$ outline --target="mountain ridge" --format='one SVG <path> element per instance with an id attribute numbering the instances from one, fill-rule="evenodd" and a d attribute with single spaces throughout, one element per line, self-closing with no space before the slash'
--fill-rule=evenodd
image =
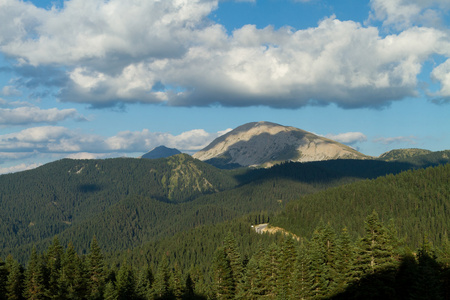
<path id="1" fill-rule="evenodd" d="M 372 157 L 363 154 L 350 147 L 337 142 L 294 127 L 281 125 L 269 122 L 261 121 L 259 122 L 253 122 L 242 125 L 222 136 L 216 139 L 203 149 L 193 155 L 193 157 L 220 167 L 233 166 L 255 166 L 262 165 L 269 166 L 279 162 L 287 161 L 304 162 L 337 159 L 367 159 Z"/>

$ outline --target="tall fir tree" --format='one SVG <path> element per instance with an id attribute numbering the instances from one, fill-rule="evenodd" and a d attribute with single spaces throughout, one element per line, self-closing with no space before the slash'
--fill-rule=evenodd
<path id="1" fill-rule="evenodd" d="M 27 268 L 25 272 L 25 283 L 24 296 L 26 299 L 33 300 L 49 299 L 48 295 L 48 291 L 46 290 L 45 273 L 42 263 L 42 259 L 38 256 L 37 251 L 35 246 L 33 246 L 32 251 Z"/>
<path id="2" fill-rule="evenodd" d="M 312 282 L 313 278 L 311 266 L 311 260 L 309 254 L 310 253 L 305 245 L 308 242 L 304 241 L 302 245 L 299 247 L 294 268 L 294 272 L 291 281 L 292 288 L 292 292 L 289 299 L 298 299 L 302 300 L 311 299 L 312 292 L 311 290 Z"/>
<path id="3" fill-rule="evenodd" d="M 23 292 L 24 276 L 23 272 L 24 272 L 23 268 L 10 254 L 6 260 L 6 265 L 9 271 L 6 284 L 6 295 L 8 300 L 19 300 L 23 299 Z"/>
<path id="4" fill-rule="evenodd" d="M 237 299 L 241 299 L 245 300 L 246 299 L 255 300 L 260 298 L 263 294 L 264 290 L 260 265 L 259 258 L 259 253 L 255 253 L 250 259 L 246 267 L 243 279 L 240 285 L 239 291 L 236 296 Z"/>
<path id="5" fill-rule="evenodd" d="M 233 278 L 235 291 L 238 292 L 237 288 L 242 280 L 243 272 L 242 260 L 241 259 L 237 243 L 232 233 L 229 231 L 224 241 L 224 249 L 227 255 L 227 257 L 230 262 L 230 266 L 232 270 L 232 274 Z"/>
<path id="6" fill-rule="evenodd" d="M 364 286 L 364 288 L 358 289 L 358 293 L 357 297 L 368 299 L 395 299 L 395 271 L 398 266 L 391 242 L 395 239 L 389 236 L 389 232 L 380 221 L 377 213 L 374 210 L 367 218 L 365 224 L 365 234 L 359 243 L 358 251 L 352 274 L 353 278 L 358 281 L 360 286 Z"/>
<path id="7" fill-rule="evenodd" d="M 226 250 L 222 246 L 216 250 L 213 263 L 213 272 L 214 295 L 218 300 L 233 299 L 235 296 L 235 285 L 231 266 L 230 261 L 228 258 Z"/>
<path id="8" fill-rule="evenodd" d="M 423 242 L 418 252 L 418 263 L 416 275 L 413 286 L 413 292 L 410 299 L 417 300 L 434 299 L 436 300 L 443 299 L 443 290 L 441 285 L 440 276 L 441 268 L 436 259 L 435 251 L 433 247 L 426 237 L 425 237 Z"/>
<path id="9" fill-rule="evenodd" d="M 264 287 L 264 294 L 269 298 L 275 298 L 277 294 L 277 283 L 281 282 L 279 281 L 280 265 L 280 249 L 276 243 L 272 243 L 266 250 L 262 259 L 261 271 L 262 275 L 262 280 Z"/>
<path id="10" fill-rule="evenodd" d="M 105 264 L 103 255 L 101 249 L 95 236 L 94 235 L 91 245 L 89 254 L 87 256 L 88 285 L 89 292 L 89 299 L 93 300 L 97 300 L 102 299 L 103 287 L 105 283 L 106 275 Z"/>
<path id="11" fill-rule="evenodd" d="M 139 271 L 139 272 L 136 283 L 136 297 L 141 300 L 149 299 L 149 298 L 153 299 L 152 285 L 154 278 L 153 280 L 153 275 L 150 267 L 146 266 Z"/>
<path id="12" fill-rule="evenodd" d="M 116 288 L 113 282 L 112 281 L 108 281 L 105 286 L 104 293 L 104 300 L 118 300 L 118 293 Z"/>
<path id="13" fill-rule="evenodd" d="M 292 288 L 291 284 L 297 255 L 296 254 L 296 249 L 293 236 L 289 235 L 285 235 L 283 240 L 281 248 L 280 259 L 279 275 L 277 279 L 277 294 L 279 299 L 288 299 L 292 293 Z"/>
<path id="14" fill-rule="evenodd" d="M 0 300 L 6 300 L 7 295 L 6 286 L 8 275 L 9 273 L 7 269 L 6 263 L 0 258 Z"/>
<path id="15" fill-rule="evenodd" d="M 153 283 L 153 289 L 154 295 L 156 299 L 164 299 L 168 297 L 170 293 L 170 272 L 169 268 L 168 255 L 164 254 L 162 257 L 161 261 L 159 262 L 155 276 L 155 279 Z"/>
<path id="16" fill-rule="evenodd" d="M 58 281 L 61 276 L 62 261 L 63 253 L 63 247 L 61 246 L 57 237 L 55 237 L 52 243 L 49 247 L 47 257 L 48 282 L 49 295 L 51 299 L 59 299 L 60 294 Z"/>
<path id="17" fill-rule="evenodd" d="M 130 265 L 125 261 L 124 261 L 120 267 L 119 272 L 118 270 L 116 285 L 118 297 L 119 300 L 135 299 L 136 297 L 135 289 L 136 285 L 136 281 L 134 275 L 134 273 Z"/>

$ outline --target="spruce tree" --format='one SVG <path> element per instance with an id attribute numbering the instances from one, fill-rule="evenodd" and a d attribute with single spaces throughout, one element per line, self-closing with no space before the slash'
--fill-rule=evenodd
<path id="1" fill-rule="evenodd" d="M 170 292 L 170 278 L 169 265 L 167 255 L 164 254 L 157 268 L 153 285 L 153 291 L 156 299 L 157 298 L 167 298 Z"/>
<path id="2" fill-rule="evenodd" d="M 23 269 L 21 265 L 10 255 L 6 258 L 6 264 L 9 271 L 6 284 L 6 295 L 8 300 L 19 300 L 23 299 L 23 287 L 24 281 Z"/>
<path id="3" fill-rule="evenodd" d="M 53 299 L 58 299 L 60 294 L 58 281 L 61 276 L 62 260 L 63 254 L 64 254 L 62 246 L 61 246 L 57 237 L 54 237 L 53 241 L 48 250 L 47 258 L 48 280 L 49 296 Z"/>
<path id="4" fill-rule="evenodd" d="M 393 247 L 391 243 L 394 239 L 389 236 L 389 232 L 379 220 L 378 215 L 375 211 L 367 217 L 365 224 L 365 236 L 360 240 L 357 259 L 354 265 L 353 274 L 354 280 L 359 280 L 359 284 L 366 288 L 358 290 L 363 294 L 357 296 L 368 299 L 395 299 L 395 270 L 398 265 L 394 254 Z"/>
<path id="5" fill-rule="evenodd" d="M 181 271 L 177 264 L 175 264 L 173 270 L 171 274 L 170 283 L 170 289 L 171 293 L 176 300 L 181 300 L 184 294 L 184 288 Z"/>
<path id="6" fill-rule="evenodd" d="M 102 288 L 103 288 L 106 276 L 105 266 L 103 255 L 101 249 L 95 236 L 94 237 L 91 243 L 90 251 L 87 257 L 88 284 L 89 294 L 89 298 L 93 300 L 102 299 Z"/>
<path id="7" fill-rule="evenodd" d="M 237 292 L 237 288 L 242 279 L 243 274 L 242 263 L 236 240 L 231 232 L 228 232 L 228 233 L 224 241 L 224 249 L 227 255 L 228 260 L 230 261 L 230 265 L 232 270 L 233 280 L 235 285 L 235 289 Z"/>
<path id="8" fill-rule="evenodd" d="M 416 275 L 413 287 L 412 299 L 414 300 L 437 299 L 435 300 L 443 299 L 442 288 L 440 280 L 440 273 L 441 269 L 439 264 L 437 263 L 436 258 L 435 252 L 432 246 L 426 238 L 424 238 L 424 242 L 418 252 L 418 266 Z"/>
<path id="9" fill-rule="evenodd" d="M 59 289 L 59 295 L 58 299 L 82 299 L 87 297 L 88 292 L 86 274 L 84 263 L 77 254 L 74 248 L 72 243 L 70 242 L 62 259 L 61 276 L 58 281 Z"/>
<path id="10" fill-rule="evenodd" d="M 299 247 L 297 256 L 296 261 L 294 267 L 294 272 L 291 281 L 292 288 L 292 292 L 289 299 L 311 299 L 312 292 L 311 290 L 313 277 L 312 272 L 311 266 L 312 266 L 310 258 L 308 249 L 303 244 Z"/>
<path id="11" fill-rule="evenodd" d="M 136 295 L 135 291 L 136 283 L 133 271 L 132 272 L 131 266 L 124 261 L 119 270 L 117 277 L 116 285 L 118 297 L 119 300 L 135 299 L 135 295 Z"/>
<path id="12" fill-rule="evenodd" d="M 112 281 L 108 281 L 105 286 L 103 299 L 106 300 L 118 300 L 118 293 Z"/>
<path id="13" fill-rule="evenodd" d="M 6 263 L 2 261 L 1 257 L 0 259 L 0 300 L 5 300 L 6 298 L 7 291 L 6 290 L 6 285 L 9 271 L 8 273 L 8 271 L 6 265 Z"/>
<path id="14" fill-rule="evenodd" d="M 355 256 L 355 249 L 348 232 L 347 228 L 344 228 L 337 242 L 338 247 L 337 251 L 336 268 L 336 280 L 337 284 L 336 288 L 336 292 L 343 292 L 352 281 L 352 270 L 354 262 Z"/>
<path id="15" fill-rule="evenodd" d="M 280 260 L 280 266 L 279 275 L 277 279 L 277 292 L 278 298 L 283 299 L 288 299 L 292 292 L 292 288 L 291 284 L 294 271 L 295 264 L 297 256 L 293 237 L 290 235 L 285 236 L 281 247 Z"/>
<path id="16" fill-rule="evenodd" d="M 214 258 L 213 265 L 213 277 L 214 293 L 215 297 L 219 300 L 228 299 L 233 299 L 235 295 L 235 285 L 231 265 L 226 253 L 225 248 L 221 247 L 216 250 Z"/>
<path id="17" fill-rule="evenodd" d="M 260 266 L 258 253 L 255 253 L 250 259 L 246 267 L 243 279 L 241 284 L 236 299 L 251 299 L 255 300 L 260 298 L 263 294 L 263 289 L 264 289 L 262 280 L 262 276 Z"/>
<path id="18" fill-rule="evenodd" d="M 280 281 L 279 277 L 280 269 L 280 249 L 276 243 L 272 243 L 265 252 L 262 261 L 261 269 L 262 277 L 262 281 L 264 285 L 264 293 L 267 297 L 272 298 L 276 297 L 277 291 L 277 285 Z"/>
<path id="19" fill-rule="evenodd" d="M 24 296 L 26 299 L 33 300 L 48 299 L 48 293 L 46 289 L 45 276 L 43 267 L 42 262 L 37 253 L 36 247 L 33 245 L 32 251 L 27 268 L 25 272 L 25 283 Z"/>
<path id="20" fill-rule="evenodd" d="M 153 277 L 152 272 L 150 267 L 146 266 L 146 267 L 142 268 L 139 272 L 136 283 L 136 294 L 137 298 L 143 300 L 149 298 L 152 293 L 152 289 Z"/>

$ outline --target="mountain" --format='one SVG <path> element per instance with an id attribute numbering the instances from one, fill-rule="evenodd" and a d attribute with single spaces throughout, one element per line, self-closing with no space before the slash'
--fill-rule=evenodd
<path id="1" fill-rule="evenodd" d="M 179 154 L 181 154 L 182 153 L 178 150 L 174 148 L 169 148 L 162 145 L 155 148 L 142 156 L 141 158 L 153 159 L 164 158 Z"/>
<path id="2" fill-rule="evenodd" d="M 143 196 L 155 203 L 165 203 L 158 206 L 169 207 L 175 203 L 187 202 L 203 194 L 208 194 L 235 187 L 237 182 L 231 175 L 208 164 L 194 159 L 185 153 L 167 158 L 151 160 L 144 159 L 120 158 L 101 160 L 79 160 L 63 159 L 32 170 L 0 176 L 0 251 L 5 248 L 13 248 L 31 242 L 36 242 L 51 237 L 79 224 L 98 218 L 106 211 L 119 207 L 120 203 L 131 197 Z M 115 226 L 123 219 L 116 218 Z"/>
<path id="3" fill-rule="evenodd" d="M 410 149 L 395 149 L 384 153 L 380 155 L 378 159 L 386 161 L 403 160 L 411 158 L 415 156 L 424 155 L 432 153 L 432 151 L 423 149 L 412 148 Z"/>
<path id="4" fill-rule="evenodd" d="M 331 140 L 294 127 L 290 127 L 268 122 L 255 122 L 242 125 L 222 136 L 216 139 L 204 149 L 194 154 L 193 157 L 221 168 L 229 168 L 242 166 L 271 165 L 278 162 L 289 161 L 303 162 L 329 160 L 334 159 L 367 159 L 369 157 L 347 146 Z"/>

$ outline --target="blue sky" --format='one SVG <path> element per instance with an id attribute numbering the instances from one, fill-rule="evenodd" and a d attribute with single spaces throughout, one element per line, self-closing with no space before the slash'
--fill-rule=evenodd
<path id="1" fill-rule="evenodd" d="M 30 1 L 5 0 L 0 2 L 0 173 L 20 171 L 62 158 L 82 158 L 137 157 L 157 146 L 164 144 L 192 154 L 231 129 L 248 122 L 269 121 L 306 130 L 345 143 L 368 155 L 377 156 L 393 148 L 422 148 L 436 151 L 450 149 L 450 16 L 450 3 L 446 0 L 342 0 L 338 1 L 310 0 L 221 1 L 213 0 L 138 0 L 132 1 L 110 0 Z"/>

